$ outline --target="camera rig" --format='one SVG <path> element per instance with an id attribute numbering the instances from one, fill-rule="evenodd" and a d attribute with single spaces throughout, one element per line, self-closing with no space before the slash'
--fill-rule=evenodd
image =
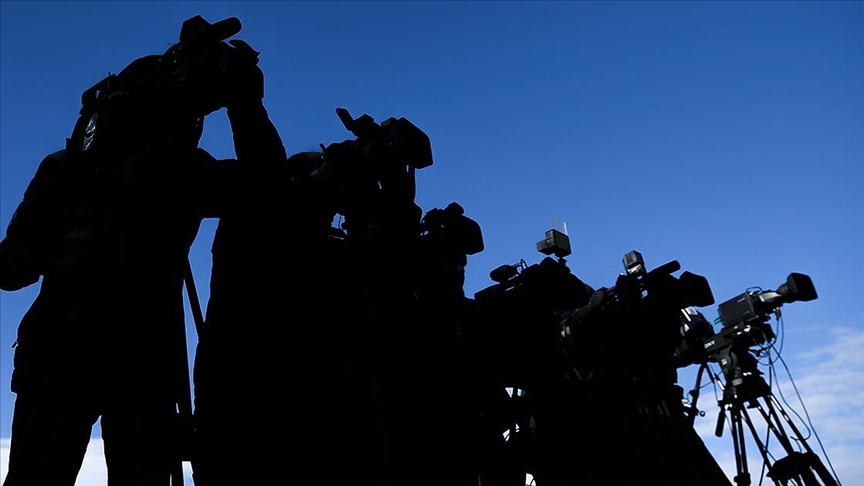
<path id="1" fill-rule="evenodd" d="M 664 484 L 729 485 L 728 480 L 683 415 L 682 389 L 676 386 L 675 348 L 679 342 L 678 312 L 688 305 L 708 305 L 715 302 L 706 278 L 687 272 L 678 277 L 671 275 L 681 268 L 676 260 L 649 272 L 639 251 L 629 252 L 623 259 L 625 271 L 611 288 L 592 289 L 571 273 L 564 260 L 571 252 L 569 236 L 551 229 L 537 245 L 537 250 L 547 256 L 538 264 L 501 265 L 489 274 L 496 283 L 474 294 L 480 311 L 484 338 L 477 353 L 492 368 L 489 379 L 512 392 L 483 416 L 500 418 L 499 427 L 507 440 L 497 453 L 498 462 L 482 483 L 509 485 L 523 484 L 525 473 L 531 474 L 539 486 L 609 482 L 628 484 L 648 477 Z"/>
<path id="2" fill-rule="evenodd" d="M 721 330 L 715 334 L 698 312 L 691 315 L 685 324 L 685 340 L 687 351 L 679 354 L 688 356 L 684 364 L 700 364 L 696 385 L 690 393 L 692 400 L 687 413 L 692 424 L 699 411 L 695 408 L 702 375 L 710 362 L 719 364 L 724 380 L 722 384 L 723 396 L 718 402 L 720 408 L 715 435 L 720 438 L 728 416 L 733 442 L 737 473 L 734 479 L 737 485 L 746 486 L 751 483 L 746 454 L 745 430 L 749 430 L 768 470 L 767 477 L 779 485 L 834 486 L 838 483 L 811 448 L 774 395 L 758 366 L 757 354 L 771 349 L 776 336 L 769 323 L 772 314 L 779 318 L 782 305 L 795 302 L 816 300 L 817 294 L 810 276 L 799 273 L 790 273 L 785 283 L 774 290 L 750 289 L 718 306 L 719 321 L 723 324 Z M 749 415 L 748 408 L 757 410 L 787 456 L 772 462 L 767 443 L 761 440 Z M 796 450 L 792 441 L 797 442 L 802 450 Z"/>

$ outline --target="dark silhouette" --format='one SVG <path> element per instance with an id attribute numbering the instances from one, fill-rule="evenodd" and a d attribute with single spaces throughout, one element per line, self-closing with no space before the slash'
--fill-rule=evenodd
<path id="1" fill-rule="evenodd" d="M 280 190 L 262 191 L 268 203 L 221 218 L 214 242 L 210 298 L 197 352 L 194 375 L 199 453 L 193 469 L 200 484 L 251 483 L 289 476 L 292 480 L 337 483 L 375 474 L 386 454 L 381 453 L 376 403 L 382 398 L 376 384 L 379 343 L 386 334 L 378 324 L 387 321 L 380 313 L 413 319 L 413 315 L 405 313 L 407 285 L 394 292 L 393 283 L 372 280 L 380 275 L 404 284 L 411 266 L 407 257 L 413 258 L 411 241 L 419 239 L 420 209 L 413 203 L 413 170 L 399 170 L 408 159 L 416 158 L 416 167 L 431 164 L 427 137 L 404 118 L 378 125 L 367 116 L 355 120 L 341 109 L 339 115 L 358 139 L 332 144 L 323 151 L 297 154 L 289 158 L 282 176 L 274 178 Z M 331 227 L 337 214 L 344 215 L 343 229 Z M 393 262 L 407 263 L 401 273 L 393 272 Z M 341 467 L 332 467 L 336 456 Z"/>
<path id="2" fill-rule="evenodd" d="M 525 472 L 531 473 L 539 486 L 561 486 L 579 484 L 639 484 L 646 481 L 669 485 L 729 486 L 729 482 L 699 438 L 684 413 L 682 390 L 677 386 L 676 349 L 680 341 L 680 310 L 690 305 L 710 305 L 714 300 L 705 278 L 685 271 L 679 279 L 669 274 L 681 268 L 676 260 L 647 273 L 642 261 L 617 278 L 615 287 L 594 291 L 571 274 L 563 257 L 569 254 L 569 242 L 554 252 L 559 261 L 547 258 L 535 265 L 502 266 L 490 275 L 498 283 L 475 294 L 486 336 L 478 350 L 492 363 L 493 379 L 500 385 L 516 389 L 513 396 L 497 403 L 492 416 L 505 420 L 499 426 L 510 431 L 506 446 L 497 448 L 487 485 L 524 485 Z M 553 230 L 537 248 L 548 255 L 546 243 L 557 238 Z"/>
<path id="3" fill-rule="evenodd" d="M 189 393 L 184 334 L 182 287 L 188 252 L 203 217 L 219 217 L 247 202 L 253 192 L 245 183 L 258 180 L 279 152 L 270 148 L 278 139 L 263 106 L 263 75 L 257 65 L 257 53 L 242 41 L 221 42 L 239 30 L 237 19 L 211 25 L 198 16 L 185 22 L 179 42 L 164 54 L 140 58 L 83 93 L 81 115 L 64 149 L 43 159 L 0 243 L 0 289 L 14 291 L 42 280 L 39 295 L 20 323 L 15 351 L 12 389 L 17 395 L 13 420 L 9 470 L 4 486 L 39 485 L 73 485 L 95 422 L 101 418 L 109 485 L 167 485 L 176 469 L 188 435 L 177 413 Z M 218 161 L 197 146 L 205 115 L 226 106 L 239 159 Z M 262 139 L 272 144 L 262 148 Z"/>
<path id="4" fill-rule="evenodd" d="M 309 470 L 324 467 L 325 450 L 328 426 L 338 423 L 345 406 L 339 408 L 340 372 L 344 375 L 344 350 L 340 349 L 340 306 L 348 305 L 338 287 L 342 283 L 340 254 L 326 237 L 333 216 L 316 205 L 318 201 L 292 186 L 291 175 L 295 170 L 304 170 L 314 157 L 302 154 L 291 157 L 278 174 L 261 174 L 255 204 L 238 206 L 220 218 L 213 243 L 209 301 L 195 356 L 194 378 L 197 451 L 193 461 L 193 475 L 197 485 L 256 484 L 282 477 L 299 478 Z M 260 141 L 255 150 L 270 151 L 272 160 L 279 160 L 281 145 L 275 132 L 267 132 L 274 138 Z"/>
<path id="5" fill-rule="evenodd" d="M 762 458 L 767 477 L 777 484 L 795 484 L 836 486 L 839 482 L 814 451 L 772 391 L 772 387 L 763 377 L 763 371 L 758 370 L 760 347 L 771 346 L 777 337 L 769 322 L 771 313 L 779 318 L 781 306 L 794 302 L 815 300 L 818 296 L 811 278 L 807 274 L 791 273 L 784 284 L 774 290 L 752 287 L 743 293 L 719 305 L 717 309 L 724 327 L 715 334 L 711 326 L 691 326 L 687 333 L 697 352 L 682 355 L 682 361 L 689 364 L 699 364 L 698 382 L 710 362 L 719 364 L 724 378 L 723 392 L 715 435 L 721 436 L 728 413 L 736 465 L 735 485 L 749 486 L 751 482 L 745 442 L 745 430 L 749 430 Z M 771 434 L 763 438 L 759 435 L 747 409 L 758 411 Z M 781 446 L 787 456 L 775 459 L 767 447 L 771 442 Z M 694 409 L 700 383 L 692 392 Z"/>
<path id="6" fill-rule="evenodd" d="M 722 403 L 733 416 L 733 434 L 743 439 L 742 425 L 752 426 L 744 406 L 765 398 L 768 414 L 784 413 L 760 376 L 748 342 L 738 337 L 754 328 L 768 340 L 767 313 L 785 303 L 816 298 L 809 277 L 794 273 L 778 292 L 746 293 L 752 308 L 741 308 L 737 297 L 719 309 L 728 326 L 715 336 L 708 321 L 681 323 L 681 309 L 714 304 L 706 278 L 687 272 L 676 278 L 677 260 L 648 272 L 638 252 L 628 253 L 614 287 L 595 290 L 572 273 L 563 258 L 571 254 L 568 237 L 552 229 L 536 247 L 547 257 L 537 264 L 503 265 L 489 275 L 497 283 L 467 298 L 463 286 L 468 257 L 485 249 L 481 228 L 456 202 L 424 213 L 415 202 L 415 172 L 432 164 L 431 142 L 424 132 L 402 117 L 376 123 L 368 114 L 355 119 L 341 107 L 336 113 L 355 138 L 289 157 L 264 105 L 264 79 L 256 51 L 243 41 L 227 41 L 242 27 L 235 17 L 211 24 L 196 16 L 184 23 L 179 42 L 163 54 L 141 57 L 83 93 L 81 113 L 65 148 L 43 159 L 0 243 L 0 289 L 13 292 L 42 280 L 39 295 L 18 326 L 12 383 L 16 398 L 7 486 L 73 485 L 95 422 L 101 418 L 110 486 L 166 486 L 182 481 L 181 461 L 191 461 L 196 486 L 282 483 L 438 486 L 522 486 L 529 472 L 540 486 L 658 483 L 668 485 L 729 486 L 729 482 L 694 431 L 695 400 L 685 408 L 676 369 L 693 364 L 721 363 L 728 386 Z M 217 218 L 206 317 L 200 316 L 187 255 L 203 218 Z M 217 160 L 198 146 L 205 116 L 226 107 L 237 159 Z M 833 481 L 810 449 L 774 463 L 770 478 Z M 191 405 L 182 290 L 186 283 L 199 336 L 194 371 L 195 410 Z M 749 474 L 737 439 L 738 484 L 749 485 Z M 789 449 L 789 436 L 774 434 Z"/>

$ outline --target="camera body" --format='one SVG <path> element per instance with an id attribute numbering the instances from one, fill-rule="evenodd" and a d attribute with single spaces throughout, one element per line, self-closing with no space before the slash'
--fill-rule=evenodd
<path id="1" fill-rule="evenodd" d="M 336 112 L 345 127 L 354 134 L 356 138 L 326 145 L 320 144 L 321 151 L 312 162 L 294 171 L 292 180 L 296 187 L 307 194 L 319 211 L 346 216 L 339 237 L 345 237 L 348 232 L 358 236 L 377 231 L 376 227 L 403 228 L 397 232 L 406 237 L 415 237 L 419 234 L 422 211 L 414 203 L 416 192 L 415 170 L 427 167 L 433 164 L 430 138 L 423 131 L 405 118 L 389 118 L 378 125 L 371 116 L 364 114 L 355 120 L 345 108 L 337 108 Z"/>
<path id="2" fill-rule="evenodd" d="M 154 140 L 162 138 L 181 137 L 196 145 L 201 135 L 203 117 L 219 109 L 223 102 L 222 84 L 227 68 L 227 54 L 234 48 L 223 41 L 239 32 L 242 26 L 239 20 L 233 17 L 211 24 L 198 15 L 183 22 L 178 42 L 160 55 L 144 56 L 133 61 L 117 74 L 110 74 L 82 93 L 81 100 L 82 106 L 71 138 L 73 153 L 96 154 L 124 154 L 133 153 Z"/>
<path id="3" fill-rule="evenodd" d="M 713 294 L 706 278 L 686 271 L 678 277 L 671 275 L 682 267 L 674 260 L 652 270 L 648 271 L 640 253 L 632 250 L 622 259 L 626 271 L 619 275 L 613 288 L 600 288 L 592 297 L 589 305 L 568 313 L 563 322 L 568 336 L 566 344 L 568 356 L 584 380 L 587 375 L 602 381 L 626 383 L 632 381 L 674 383 L 677 377 L 676 370 L 681 366 L 676 357 L 676 350 L 682 341 L 680 317 L 681 308 L 707 306 L 714 302 Z"/>
<path id="4" fill-rule="evenodd" d="M 818 297 L 811 278 L 802 273 L 791 273 L 784 284 L 776 290 L 748 290 L 718 305 L 719 320 L 724 324 L 720 331 L 715 333 L 700 314 L 696 320 L 684 315 L 682 319 L 682 341 L 676 353 L 681 359 L 680 367 L 711 362 L 717 362 L 725 369 L 734 364 L 729 361 L 730 354 L 744 356 L 749 348 L 771 342 L 776 336 L 769 322 L 771 313 L 778 313 L 781 306 L 786 303 L 814 300 Z"/>

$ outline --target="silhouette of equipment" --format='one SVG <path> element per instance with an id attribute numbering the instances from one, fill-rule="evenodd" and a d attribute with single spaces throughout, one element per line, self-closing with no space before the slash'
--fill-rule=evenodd
<path id="1" fill-rule="evenodd" d="M 719 305 L 718 310 L 723 327 L 719 333 L 702 337 L 704 351 L 693 360 L 701 364 L 699 379 L 708 362 L 714 362 L 720 365 L 725 381 L 715 435 L 721 437 L 727 416 L 730 424 L 737 469 L 735 481 L 738 486 L 745 486 L 751 484 L 746 454 L 745 440 L 746 430 L 750 431 L 768 470 L 767 477 L 779 485 L 794 484 L 808 486 L 834 486 L 838 484 L 812 449 L 774 395 L 757 367 L 758 361 L 751 348 L 770 342 L 776 335 L 768 323 L 770 314 L 779 314 L 781 305 L 794 302 L 816 300 L 817 294 L 810 276 L 799 273 L 790 273 L 786 282 L 775 291 L 749 290 Z M 772 463 L 767 444 L 759 436 L 747 410 L 756 409 L 764 420 L 768 429 L 788 455 Z M 793 440 L 802 446 L 803 453 L 794 449 Z"/>
<path id="2" fill-rule="evenodd" d="M 146 76 L 129 87 L 119 74 L 110 74 L 82 93 L 80 117 L 72 138 L 81 140 L 81 152 L 118 152 L 133 153 L 156 137 L 163 136 L 165 131 L 173 128 L 167 112 L 187 114 L 191 118 L 202 117 L 220 108 L 223 102 L 220 84 L 225 76 L 226 57 L 229 51 L 237 51 L 236 40 L 230 45 L 224 41 L 242 30 L 241 21 L 233 17 L 211 24 L 199 15 L 183 21 L 178 41 L 161 55 L 145 56 L 126 68 L 134 77 L 138 70 L 147 70 Z M 151 123 L 157 117 L 161 123 Z"/>
<path id="3" fill-rule="evenodd" d="M 376 478 L 371 481 L 382 485 L 405 475 L 408 461 L 400 452 L 410 450 L 404 443 L 405 424 L 412 420 L 406 407 L 418 405 L 400 369 L 384 366 L 384 362 L 405 362 L 405 343 L 414 341 L 414 326 L 405 325 L 417 318 L 416 271 L 423 241 L 445 244 L 451 241 L 448 231 L 458 226 L 462 214 L 453 206 L 443 213 L 433 209 L 424 224 L 421 209 L 415 203 L 416 186 L 415 171 L 433 165 L 430 138 L 406 118 L 388 118 L 379 124 L 368 114 L 355 118 L 344 108 L 337 108 L 336 114 L 344 126 L 356 138 L 321 146 L 321 152 L 310 165 L 292 175 L 293 189 L 308 196 L 308 207 L 329 217 L 341 216 L 341 224 L 328 229 L 328 247 L 346 262 L 341 271 L 344 280 L 338 286 L 349 289 L 338 297 L 346 308 L 352 309 L 351 326 L 343 331 L 344 340 L 348 342 L 345 358 L 347 373 L 347 409 L 354 419 L 351 431 L 344 431 L 345 439 L 353 451 L 350 461 L 356 477 Z"/>
<path id="4" fill-rule="evenodd" d="M 694 325 L 682 333 L 682 309 L 715 304 L 708 279 L 681 269 L 675 260 L 649 271 L 640 252 L 627 252 L 614 287 L 593 289 L 572 273 L 565 260 L 572 252 L 569 236 L 552 228 L 535 247 L 545 257 L 537 264 L 518 263 L 499 266 L 489 274 L 494 284 L 466 299 L 462 287 L 467 257 L 485 250 L 481 228 L 457 202 L 424 213 L 416 203 L 416 171 L 433 165 L 430 137 L 406 118 L 388 118 L 379 124 L 368 114 L 355 118 L 343 107 L 335 114 L 355 138 L 324 146 L 308 166 L 290 176 L 291 188 L 308 196 L 310 212 L 345 218 L 341 225 L 326 230 L 327 247 L 347 262 L 344 274 L 348 289 L 343 304 L 355 314 L 345 337 L 354 347 L 345 347 L 346 410 L 356 420 L 345 441 L 355 454 L 345 472 L 382 486 L 400 483 L 500 486 L 522 486 L 530 473 L 538 486 L 570 486 L 576 484 L 636 484 L 648 481 L 666 485 L 726 486 L 731 484 L 694 430 L 697 391 L 690 408 L 683 406 L 683 390 L 677 384 L 677 369 L 694 364 L 719 363 L 726 379 L 717 436 L 729 414 L 738 471 L 736 485 L 750 485 L 744 445 L 744 427 L 750 428 L 776 484 L 837 485 L 761 378 L 751 347 L 767 342 L 775 335 L 766 321 L 783 304 L 817 298 L 809 276 L 793 273 L 777 291 L 746 292 L 718 307 L 724 326 L 720 333 Z M 81 114 L 72 137 L 81 152 L 134 153 L 158 133 L 148 132 L 134 140 L 116 138 L 131 122 L 124 114 L 148 106 L 157 117 L 161 106 L 172 105 L 200 119 L 222 106 L 223 60 L 240 44 L 224 42 L 242 29 L 236 17 L 211 24 L 197 15 L 184 22 L 177 44 L 147 61 L 158 68 L 131 87 L 110 75 L 83 93 Z M 172 486 L 183 485 L 182 465 L 195 455 L 193 418 L 184 327 L 173 330 L 177 377 L 176 456 L 171 473 Z M 437 345 L 469 355 L 452 375 L 456 389 L 473 393 L 464 410 L 436 410 L 423 382 L 447 386 L 434 376 Z M 746 411 L 756 407 L 789 455 L 773 464 Z M 188 259 L 183 276 L 197 332 L 201 333 L 203 317 Z M 420 454 L 428 419 L 436 427 L 457 429 L 451 436 L 436 439 L 436 453 Z M 479 448 L 458 458 L 458 468 L 436 463 L 448 449 L 465 449 L 461 440 Z M 787 427 L 806 452 L 793 451 Z M 422 334 L 434 326 L 446 329 L 438 333 Z"/>
<path id="5" fill-rule="evenodd" d="M 648 480 L 671 485 L 729 485 L 727 478 L 686 419 L 681 402 L 683 392 L 678 385 L 674 352 L 679 340 L 679 310 L 685 306 L 713 304 L 713 295 L 705 278 L 685 271 L 679 278 L 670 275 L 681 268 L 676 260 L 648 272 L 639 252 L 630 252 L 624 257 L 625 273 L 619 276 L 614 287 L 595 291 L 571 274 L 563 259 L 571 250 L 568 236 L 551 229 L 536 247 L 541 253 L 558 257 L 546 257 L 537 265 L 503 265 L 489 275 L 497 284 L 475 293 L 475 299 L 483 311 L 484 335 L 490 336 L 480 350 L 493 369 L 493 380 L 514 391 L 487 415 L 500 417 L 500 426 L 507 438 L 481 483 L 506 486 L 524 485 L 525 473 L 531 474 L 538 486 L 585 484 L 635 484 Z"/>

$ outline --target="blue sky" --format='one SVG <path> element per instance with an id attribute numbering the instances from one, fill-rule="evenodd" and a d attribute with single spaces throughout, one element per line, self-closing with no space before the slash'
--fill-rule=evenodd
<path id="1" fill-rule="evenodd" d="M 840 479 L 844 484 L 864 484 L 864 224 L 864 3 L 860 2 L 342 2 L 16 2 L 0 1 L 0 222 L 4 229 L 41 157 L 63 147 L 78 113 L 81 92 L 134 58 L 164 51 L 177 37 L 182 21 L 198 13 L 212 22 L 235 15 L 244 23 L 239 37 L 260 51 L 266 82 L 265 103 L 291 154 L 351 137 L 333 113 L 340 106 L 381 119 L 404 116 L 422 128 L 432 139 L 435 164 L 417 173 L 418 203 L 425 211 L 457 200 L 482 227 L 487 250 L 469 258 L 465 290 L 470 294 L 491 284 L 488 272 L 504 263 L 540 261 L 535 245 L 548 229 L 565 221 L 572 241 L 571 270 L 594 288 L 613 285 L 624 254 L 636 248 L 652 268 L 677 258 L 685 269 L 708 278 L 718 304 L 753 286 L 776 289 L 791 271 L 810 274 L 820 295 L 816 301 L 786 305 L 783 355 Z M 0 476 L 4 476 L 13 399 L 9 389 L 15 328 L 39 289 L 0 294 Z M 731 438 L 712 437 L 717 410 L 708 391 L 699 400 L 708 413 L 696 426 L 727 473 L 734 475 Z M 210 245 L 216 221 L 206 221 L 190 254 L 202 300 L 206 303 Z M 220 111 L 207 119 L 202 146 L 221 159 L 234 156 L 225 115 Z M 78 483 L 87 486 L 105 484 L 97 439 Z M 690 368 L 681 371 L 682 387 L 692 387 Z M 196 340 L 190 317 L 187 331 L 191 355 Z M 710 320 L 717 316 L 716 305 L 701 310 Z"/>

